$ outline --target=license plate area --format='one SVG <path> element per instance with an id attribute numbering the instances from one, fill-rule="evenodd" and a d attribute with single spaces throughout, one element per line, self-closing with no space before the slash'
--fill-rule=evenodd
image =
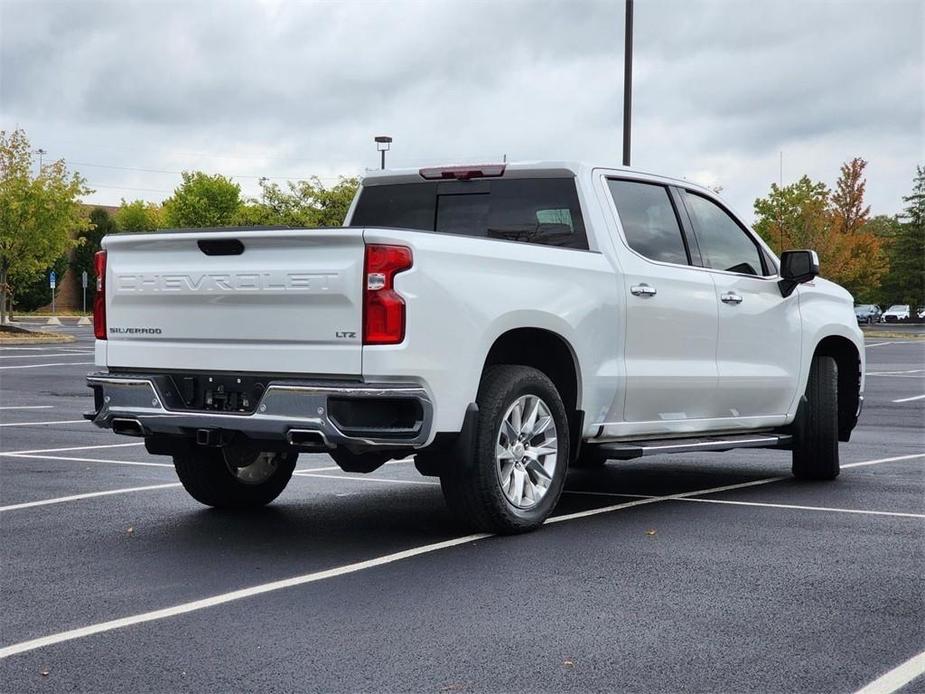
<path id="1" fill-rule="evenodd" d="M 220 374 L 204 375 L 173 374 L 160 377 L 159 386 L 163 395 L 167 409 L 248 414 L 255 411 L 266 388 L 267 379 L 263 377 L 243 376 Z"/>

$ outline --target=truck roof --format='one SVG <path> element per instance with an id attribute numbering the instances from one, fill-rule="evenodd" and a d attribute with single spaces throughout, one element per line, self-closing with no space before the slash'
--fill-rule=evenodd
<path id="1" fill-rule="evenodd" d="M 504 177 L 540 176 L 547 177 L 567 175 L 582 176 L 596 170 L 613 171 L 673 183 L 702 191 L 711 196 L 716 196 L 715 192 L 701 185 L 688 180 L 629 167 L 584 162 L 572 160 L 539 160 L 535 161 L 505 162 Z M 425 169 L 453 168 L 470 166 L 474 168 L 487 165 L 500 166 L 501 162 L 483 162 L 471 162 L 439 163 L 418 168 L 376 169 L 369 169 L 360 177 L 363 185 L 378 185 L 390 183 L 410 183 L 423 181 L 420 172 Z"/>

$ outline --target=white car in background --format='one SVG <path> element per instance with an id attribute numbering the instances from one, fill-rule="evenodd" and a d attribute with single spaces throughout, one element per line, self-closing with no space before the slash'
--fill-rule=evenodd
<path id="1" fill-rule="evenodd" d="M 909 305 L 898 305 L 893 305 L 883 314 L 882 319 L 885 322 L 893 322 L 910 319 L 911 314 L 911 310 Z"/>

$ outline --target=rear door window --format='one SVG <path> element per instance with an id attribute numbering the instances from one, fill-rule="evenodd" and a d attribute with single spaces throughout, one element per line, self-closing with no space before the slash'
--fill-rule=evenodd
<path id="1" fill-rule="evenodd" d="M 574 178 L 524 178 L 520 179 L 424 182 L 419 183 L 374 185 L 363 189 L 351 222 L 355 226 L 369 226 L 405 228 L 587 250 L 588 244 Z"/>
<path id="2" fill-rule="evenodd" d="M 647 258 L 662 262 L 687 265 L 689 260 L 678 219 L 667 189 L 661 185 L 634 181 L 610 179 L 608 185 L 617 210 L 627 243 L 633 250 Z"/>

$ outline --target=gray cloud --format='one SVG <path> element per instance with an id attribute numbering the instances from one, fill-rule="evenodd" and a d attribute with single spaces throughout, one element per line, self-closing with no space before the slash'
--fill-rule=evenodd
<path id="1" fill-rule="evenodd" d="M 119 197 L 161 199 L 177 183 L 178 175 L 91 167 L 87 164 L 170 170 L 201 168 L 240 175 L 243 188 L 254 190 L 257 176 L 351 175 L 376 162 L 371 135 L 387 132 L 396 138 L 390 161 L 394 166 L 479 158 L 577 158 L 612 164 L 620 159 L 623 3 L 616 1 L 393 2 L 293 3 L 276 0 L 183 2 L 61 2 L 0 0 L 0 127 L 25 126 L 36 145 L 73 162 L 99 188 L 93 200 L 116 203 Z M 735 207 L 749 215 L 752 200 L 777 178 L 778 152 L 784 151 L 786 179 L 805 173 L 831 182 L 841 162 L 857 154 L 871 160 L 868 189 L 875 212 L 895 212 L 907 191 L 915 164 L 924 160 L 923 119 L 925 8 L 918 0 L 843 1 L 811 0 L 638 0 L 636 14 L 634 162 L 638 167 L 722 184 Z"/>

